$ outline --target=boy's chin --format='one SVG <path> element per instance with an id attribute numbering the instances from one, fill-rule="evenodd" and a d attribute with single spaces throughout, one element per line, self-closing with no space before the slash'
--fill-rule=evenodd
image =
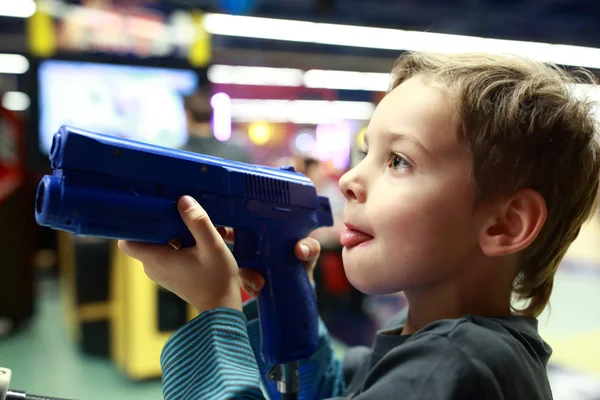
<path id="1" fill-rule="evenodd" d="M 351 257 L 344 257 L 344 266 L 345 274 L 350 284 L 357 290 L 367 295 L 389 295 L 408 290 L 426 287 L 431 283 L 427 276 L 420 276 L 412 271 L 406 271 L 405 277 L 401 275 L 399 268 L 390 275 L 389 266 L 381 266 L 376 263 L 365 260 L 360 261 Z"/>
<path id="2" fill-rule="evenodd" d="M 357 290 L 367 295 L 386 295 L 396 293 L 403 290 L 401 282 L 393 282 L 393 284 L 387 280 L 382 280 L 374 279 L 374 274 L 369 274 L 367 270 L 362 273 L 358 273 L 346 270 L 346 276 L 351 285 Z"/>

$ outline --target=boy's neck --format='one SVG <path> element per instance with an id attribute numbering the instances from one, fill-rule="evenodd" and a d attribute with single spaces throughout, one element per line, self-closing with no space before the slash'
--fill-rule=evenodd
<path id="1" fill-rule="evenodd" d="M 495 260 L 494 265 L 480 266 L 476 269 L 477 273 L 465 273 L 454 281 L 442 283 L 427 287 L 412 289 L 404 291 L 408 304 L 408 312 L 407 319 L 402 331 L 404 335 L 411 334 L 437 320 L 458 318 L 468 314 L 491 317 L 511 316 L 511 290 L 514 273 L 492 273 L 499 271 L 503 272 L 512 270 L 511 262 L 507 260 Z"/>

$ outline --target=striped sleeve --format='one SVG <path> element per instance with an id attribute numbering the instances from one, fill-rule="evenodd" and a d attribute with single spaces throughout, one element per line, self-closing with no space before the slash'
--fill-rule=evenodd
<path id="1" fill-rule="evenodd" d="M 226 308 L 220 308 L 204 312 L 182 327 L 171 336 L 163 348 L 160 360 L 162 371 L 163 394 L 165 400 L 208 399 L 232 399 L 265 400 L 260 385 L 259 369 L 248 337 L 245 315 L 239 311 Z"/>

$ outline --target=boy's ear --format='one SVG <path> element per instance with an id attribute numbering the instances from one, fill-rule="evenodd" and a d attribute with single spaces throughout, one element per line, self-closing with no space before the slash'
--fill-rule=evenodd
<path id="1" fill-rule="evenodd" d="M 480 246 L 483 253 L 489 256 L 503 256 L 515 253 L 526 248 L 535 240 L 542 228 L 547 216 L 547 207 L 544 199 L 537 191 L 530 189 L 521 189 L 508 198 L 499 203 L 490 216 L 488 223 L 483 226 L 480 235 Z"/>

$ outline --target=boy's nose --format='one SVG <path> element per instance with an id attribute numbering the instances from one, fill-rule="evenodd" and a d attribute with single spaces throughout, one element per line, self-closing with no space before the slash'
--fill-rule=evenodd
<path id="1" fill-rule="evenodd" d="M 356 167 L 345 173 L 340 179 L 339 182 L 340 189 L 342 193 L 348 201 L 353 201 L 364 202 L 366 199 L 366 191 Z"/>

